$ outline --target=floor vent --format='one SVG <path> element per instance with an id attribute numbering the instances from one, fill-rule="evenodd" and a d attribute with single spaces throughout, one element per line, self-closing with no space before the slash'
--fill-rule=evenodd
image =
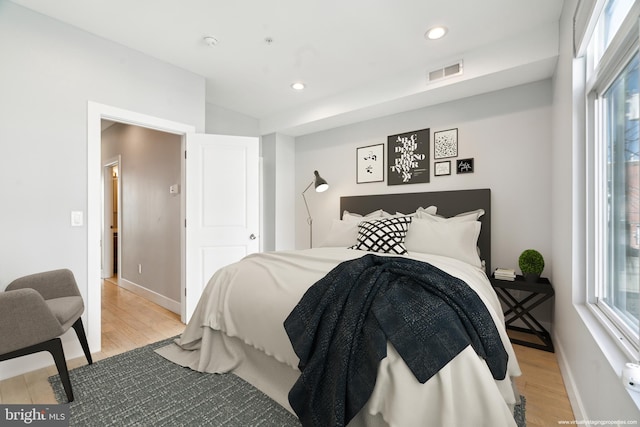
<path id="1" fill-rule="evenodd" d="M 427 78 L 429 83 L 442 79 L 463 74 L 463 62 L 461 59 L 459 62 L 428 72 Z"/>

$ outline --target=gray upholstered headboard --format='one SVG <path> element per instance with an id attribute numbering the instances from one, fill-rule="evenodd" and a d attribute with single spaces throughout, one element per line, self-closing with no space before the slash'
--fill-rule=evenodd
<path id="1" fill-rule="evenodd" d="M 392 214 L 397 212 L 408 213 L 414 212 L 419 207 L 437 206 L 437 213 L 446 217 L 477 209 L 484 209 L 485 213 L 480 219 L 482 226 L 478 242 L 481 254 L 481 258 L 485 261 L 487 274 L 491 274 L 491 194 L 490 189 L 474 189 L 467 190 L 413 193 L 372 195 L 362 196 L 344 196 L 340 198 L 340 218 L 345 210 L 354 213 L 365 215 L 378 209 L 382 209 Z"/>

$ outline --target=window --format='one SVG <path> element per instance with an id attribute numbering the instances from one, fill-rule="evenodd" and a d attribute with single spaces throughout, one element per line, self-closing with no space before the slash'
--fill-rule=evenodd
<path id="1" fill-rule="evenodd" d="M 593 218 L 594 230 L 588 230 L 592 263 L 588 273 L 592 307 L 600 314 L 616 337 L 630 353 L 637 357 L 640 346 L 640 165 L 639 125 L 640 107 L 639 85 L 640 81 L 638 43 L 638 14 L 631 0 L 608 0 L 602 7 L 587 50 L 588 102 L 587 128 L 589 151 L 587 170 L 590 171 L 588 197 L 591 201 L 587 215 Z"/>
<path id="2" fill-rule="evenodd" d="M 603 114 L 603 131 L 606 162 L 606 195 L 605 254 L 605 276 L 598 293 L 598 303 L 610 316 L 613 314 L 627 334 L 638 343 L 639 322 L 638 301 L 640 280 L 639 273 L 639 244 L 640 234 L 639 196 L 638 107 L 638 54 L 636 54 L 602 96 Z"/>
<path id="3" fill-rule="evenodd" d="M 597 64 L 602 58 L 603 53 L 611 43 L 614 36 L 620 28 L 634 1 L 632 0 L 608 0 L 605 4 L 598 20 L 591 39 L 589 49 L 589 53 L 592 64 Z"/>

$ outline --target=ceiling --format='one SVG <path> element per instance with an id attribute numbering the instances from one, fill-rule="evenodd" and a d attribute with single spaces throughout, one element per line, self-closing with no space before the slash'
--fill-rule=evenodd
<path id="1" fill-rule="evenodd" d="M 397 2 L 389 0 L 278 0 L 270 2 L 255 0 L 55 0 L 12 0 L 18 4 L 205 77 L 207 102 L 259 119 L 261 134 L 280 132 L 294 136 L 550 77 L 554 70 L 558 49 L 558 24 L 563 0 L 404 0 Z M 427 72 L 463 60 L 464 74 L 427 84 Z M 449 31 L 444 38 L 432 42 L 424 37 L 426 30 L 437 25 L 445 25 Z M 296 81 L 304 82 L 306 89 L 298 92 L 289 86 Z M 214 36 L 218 42 L 213 48 L 203 41 L 204 36 Z"/>

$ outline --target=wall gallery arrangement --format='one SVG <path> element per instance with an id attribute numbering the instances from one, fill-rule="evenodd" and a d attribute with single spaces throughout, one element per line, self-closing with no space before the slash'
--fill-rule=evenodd
<path id="1" fill-rule="evenodd" d="M 387 136 L 387 185 L 411 184 L 416 183 L 429 183 L 430 177 L 430 128 L 394 135 Z M 384 182 L 384 143 L 356 148 L 356 183 Z M 434 146 L 433 156 L 435 160 L 433 164 L 433 176 L 448 176 L 452 174 L 452 160 L 439 160 L 458 156 L 458 128 L 433 132 Z M 455 159 L 456 174 L 474 173 L 474 158 Z"/>
<path id="2" fill-rule="evenodd" d="M 456 157 L 459 155 L 458 148 L 458 128 L 434 132 L 434 160 Z M 456 174 L 474 173 L 474 158 L 468 158 L 466 159 L 459 159 L 455 160 Z M 442 176 L 451 175 L 451 161 L 436 161 L 434 164 L 434 176 Z"/>

